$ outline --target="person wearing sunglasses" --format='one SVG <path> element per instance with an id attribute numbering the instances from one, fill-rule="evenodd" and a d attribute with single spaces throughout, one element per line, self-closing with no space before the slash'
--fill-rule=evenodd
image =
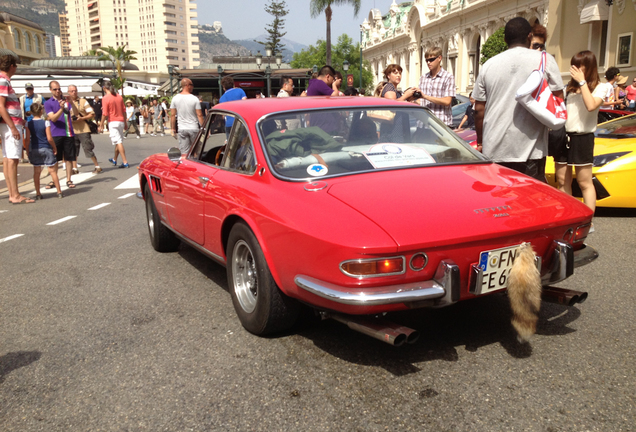
<path id="1" fill-rule="evenodd" d="M 442 57 L 442 50 L 438 47 L 428 48 L 425 54 L 425 62 L 430 71 L 420 78 L 419 86 L 422 96 L 419 103 L 424 107 L 429 108 L 433 113 L 437 117 L 448 126 L 452 126 L 452 100 L 456 94 L 455 80 L 453 74 L 445 70 L 441 67 Z"/>
<path id="2" fill-rule="evenodd" d="M 72 102 L 70 96 L 64 96 L 59 82 L 55 81 L 50 81 L 49 87 L 52 97 L 44 103 L 44 108 L 47 115 L 47 119 L 50 123 L 50 130 L 57 149 L 56 157 L 57 161 L 64 161 L 66 169 L 66 184 L 69 189 L 76 188 L 72 181 L 73 168 L 73 163 L 76 159 L 75 134 L 72 122 L 72 116 L 79 117 L 80 113 Z"/>
<path id="3" fill-rule="evenodd" d="M 546 49 L 547 33 L 547 29 L 542 25 L 537 22 L 533 25 L 532 30 L 531 49 L 539 51 L 545 51 Z"/>

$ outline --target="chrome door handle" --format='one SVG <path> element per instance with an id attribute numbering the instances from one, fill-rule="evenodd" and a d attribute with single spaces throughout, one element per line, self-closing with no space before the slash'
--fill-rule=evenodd
<path id="1" fill-rule="evenodd" d="M 204 188 L 206 186 L 210 179 L 207 177 L 199 176 L 198 179 Z"/>

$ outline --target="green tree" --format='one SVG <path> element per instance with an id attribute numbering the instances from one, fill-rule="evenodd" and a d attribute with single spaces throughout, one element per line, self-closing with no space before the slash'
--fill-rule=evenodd
<path id="1" fill-rule="evenodd" d="M 116 72 L 116 78 L 112 79 L 111 82 L 118 91 L 122 89 L 126 80 L 123 75 L 123 68 L 127 62 L 138 59 L 134 55 L 138 52 L 126 49 L 127 45 L 126 43 L 125 45 L 115 48 L 111 46 L 105 47 L 100 47 L 98 50 L 101 54 L 98 60 L 101 61 L 109 61 L 113 66 L 113 68 Z"/>
<path id="2" fill-rule="evenodd" d="M 480 64 L 484 64 L 487 60 L 506 50 L 507 46 L 504 39 L 504 27 L 501 27 L 487 39 L 485 43 L 482 45 L 481 52 Z"/>
<path id="3" fill-rule="evenodd" d="M 311 0 L 310 5 L 310 15 L 313 19 L 319 16 L 324 12 L 325 13 L 326 23 L 326 64 L 332 66 L 331 43 L 331 27 L 330 25 L 332 17 L 332 5 L 352 5 L 354 9 L 354 17 L 357 17 L 361 4 L 361 0 Z"/>
<path id="4" fill-rule="evenodd" d="M 265 27 L 266 32 L 267 30 L 268 36 L 266 42 L 254 41 L 266 47 L 264 48 L 270 48 L 273 53 L 281 52 L 285 45 L 281 43 L 281 39 L 288 33 L 282 31 L 285 21 L 286 20 L 282 18 L 288 14 L 287 6 L 284 0 L 281 1 L 271 0 L 270 4 L 265 7 L 265 11 L 274 17 L 273 21 Z"/>
<path id="5" fill-rule="evenodd" d="M 354 87 L 362 88 L 368 91 L 372 90 L 373 76 L 369 61 L 363 61 L 362 80 L 364 81 L 360 85 L 360 43 L 353 44 L 353 40 L 348 35 L 344 34 L 338 38 L 337 43 L 333 48 L 333 65 L 345 75 L 342 66 L 345 60 L 349 62 L 350 67 L 346 74 L 352 74 L 354 78 Z M 326 49 L 326 42 L 323 40 L 318 40 L 315 46 L 311 44 L 308 49 L 293 54 L 293 58 L 290 64 L 292 68 L 311 68 L 316 64 L 319 68 L 325 63 Z M 343 80 L 342 89 L 346 89 L 346 76 Z"/>

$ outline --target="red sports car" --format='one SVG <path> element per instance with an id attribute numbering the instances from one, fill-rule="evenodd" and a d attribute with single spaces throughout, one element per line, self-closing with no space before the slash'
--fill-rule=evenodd
<path id="1" fill-rule="evenodd" d="M 412 330 L 376 321 L 373 317 L 381 313 L 415 308 L 444 306 L 507 289 L 509 274 L 519 245 L 528 242 L 533 246 L 543 286 L 558 282 L 572 275 L 575 267 L 594 261 L 597 252 L 584 244 L 593 213 L 579 201 L 545 184 L 491 162 L 458 137 L 427 110 L 412 104 L 376 98 L 343 97 L 329 98 L 293 98 L 246 100 L 219 104 L 211 109 L 201 132 L 189 153 L 183 155 L 175 148 L 142 161 L 139 172 L 151 242 L 157 251 L 174 251 L 182 241 L 226 267 L 233 304 L 243 327 L 258 336 L 290 328 L 306 306 L 372 335 L 396 344 L 411 339 Z"/>

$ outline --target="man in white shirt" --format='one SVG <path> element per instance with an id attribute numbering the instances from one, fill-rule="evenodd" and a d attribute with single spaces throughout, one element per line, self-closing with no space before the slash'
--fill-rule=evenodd
<path id="1" fill-rule="evenodd" d="M 181 82 L 182 91 L 173 97 L 170 107 L 171 111 L 171 120 L 172 136 L 177 135 L 180 151 L 184 154 L 188 153 L 204 121 L 199 99 L 192 94 L 193 84 L 190 79 L 184 77 Z M 178 132 L 176 132 L 178 124 Z"/>

